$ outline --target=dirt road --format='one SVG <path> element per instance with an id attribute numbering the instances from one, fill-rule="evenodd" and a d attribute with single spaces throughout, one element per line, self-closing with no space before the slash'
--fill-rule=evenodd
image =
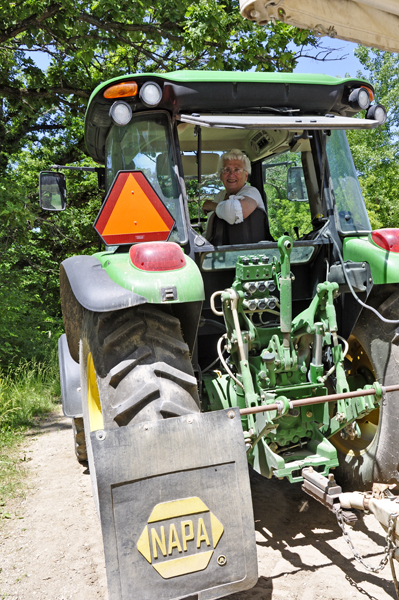
<path id="1" fill-rule="evenodd" d="M 13 517 L 0 523 L 0 599 L 25 600 L 108 600 L 103 552 L 99 526 L 91 495 L 90 477 L 74 458 L 70 420 L 55 414 L 47 420 L 27 440 L 25 454 L 28 460 L 29 486 L 25 500 L 15 501 L 8 509 Z M 283 481 L 269 481 L 257 476 L 252 483 L 259 565 L 259 582 L 252 590 L 229 596 L 229 600 L 387 600 L 395 597 L 389 566 L 378 574 L 369 573 L 354 561 L 350 550 L 340 534 L 335 518 L 310 498 L 306 511 L 305 497 L 298 486 L 293 486 Z M 357 548 L 371 564 L 378 565 L 384 544 L 384 532 L 371 516 L 366 516 L 365 520 L 357 524 L 351 534 Z"/>

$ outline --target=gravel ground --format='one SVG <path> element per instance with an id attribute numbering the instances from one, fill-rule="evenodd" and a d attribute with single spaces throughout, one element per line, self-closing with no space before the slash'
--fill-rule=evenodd
<path id="1" fill-rule="evenodd" d="M 28 488 L 25 499 L 16 500 L 6 508 L 12 518 L 0 522 L 0 599 L 25 600 L 108 600 L 103 550 L 100 529 L 91 494 L 90 477 L 86 469 L 77 462 L 74 455 L 70 420 L 58 414 L 51 416 L 27 437 L 26 446 L 22 453 L 27 457 L 28 473 Z M 252 590 L 231 595 L 230 600 L 341 600 L 354 599 L 386 600 L 396 597 L 388 565 L 378 575 L 368 572 L 354 560 L 351 551 L 343 539 L 334 516 L 312 499 L 307 499 L 297 485 L 291 485 L 285 481 L 269 481 L 255 475 L 252 482 L 259 569 L 259 581 Z M 379 563 L 384 545 L 384 532 L 371 515 L 357 523 L 350 532 L 356 547 L 373 566 Z"/>

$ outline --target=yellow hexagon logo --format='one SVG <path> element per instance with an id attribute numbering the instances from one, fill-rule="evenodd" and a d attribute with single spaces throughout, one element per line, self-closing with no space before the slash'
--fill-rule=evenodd
<path id="1" fill-rule="evenodd" d="M 140 537 L 137 544 L 137 549 L 162 577 L 166 579 L 200 571 L 206 569 L 217 545 L 224 532 L 223 525 L 198 496 L 157 504 L 154 508 Z"/>

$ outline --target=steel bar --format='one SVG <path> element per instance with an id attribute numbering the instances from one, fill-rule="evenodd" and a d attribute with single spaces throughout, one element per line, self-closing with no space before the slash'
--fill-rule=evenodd
<path id="1" fill-rule="evenodd" d="M 304 406 L 328 402 L 333 402 L 342 399 L 346 399 L 377 394 L 374 388 L 371 388 L 366 390 L 358 390 L 350 392 L 326 395 L 313 397 L 297 400 L 292 400 L 291 403 L 293 408 L 300 406 Z M 267 405 L 259 406 L 240 409 L 240 415 L 254 414 L 264 412 L 278 410 L 278 404 L 274 403 Z M 397 385 L 385 386 L 381 386 L 383 394 L 392 392 L 399 391 L 399 384 Z"/>

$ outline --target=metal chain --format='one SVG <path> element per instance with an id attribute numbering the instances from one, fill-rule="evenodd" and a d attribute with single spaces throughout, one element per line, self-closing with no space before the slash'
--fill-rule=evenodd
<path id="1" fill-rule="evenodd" d="M 356 560 L 364 566 L 369 572 L 377 573 L 383 569 L 387 564 L 390 556 L 394 551 L 396 547 L 393 534 L 396 519 L 399 515 L 399 513 L 392 513 L 389 518 L 386 539 L 386 545 L 384 549 L 384 556 L 382 557 L 378 566 L 374 567 L 366 563 L 361 555 L 357 551 L 354 546 L 348 531 L 346 530 L 343 518 L 342 509 L 338 509 L 336 513 L 337 521 L 342 531 L 345 540 L 351 549 Z"/>

